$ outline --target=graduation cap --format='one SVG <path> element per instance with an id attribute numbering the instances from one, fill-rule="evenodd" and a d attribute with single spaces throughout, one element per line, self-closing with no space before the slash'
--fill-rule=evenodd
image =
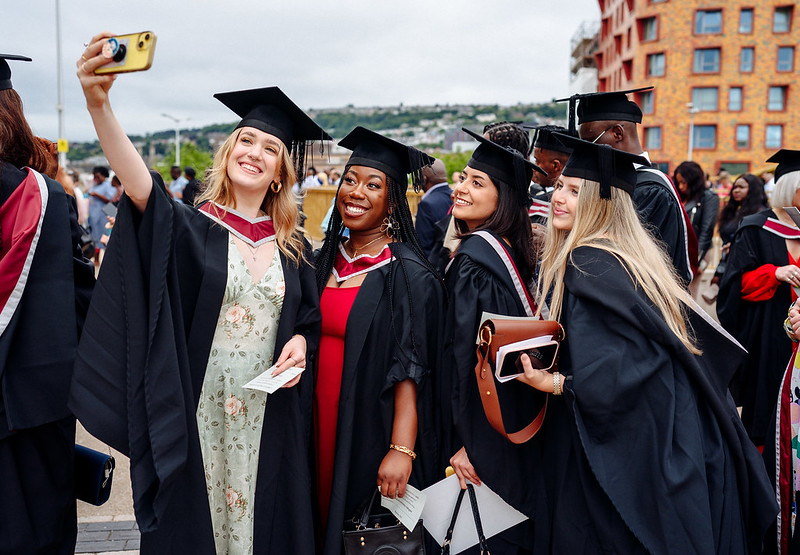
<path id="1" fill-rule="evenodd" d="M 532 149 L 537 148 L 570 154 L 573 149 L 560 141 L 553 134 L 560 133 L 570 135 L 574 135 L 566 129 L 560 126 L 548 125 L 539 126 L 529 125 L 523 125 L 523 128 L 534 130 L 534 137 Z"/>
<path id="2" fill-rule="evenodd" d="M 361 126 L 357 126 L 339 142 L 339 146 L 349 149 L 353 151 L 348 161 L 347 166 L 357 165 L 374 168 L 383 172 L 402 185 L 408 183 L 407 175 L 412 173 L 412 181 L 415 191 L 419 191 L 424 179 L 421 168 L 431 165 L 435 159 L 423 152 L 377 133 Z"/>
<path id="3" fill-rule="evenodd" d="M 642 92 L 653 90 L 653 86 L 639 88 L 619 91 L 574 94 L 569 97 L 554 100 L 554 102 L 569 102 L 568 112 L 569 124 L 569 132 L 574 132 L 577 128 L 575 122 L 576 104 L 580 99 L 580 103 L 577 108 L 578 125 L 585 122 L 598 121 L 628 121 L 641 124 L 642 118 L 642 112 L 638 105 L 627 98 L 627 94 Z"/>
<path id="4" fill-rule="evenodd" d="M 236 129 L 247 126 L 252 127 L 273 135 L 280 139 L 287 147 L 294 151 L 296 146 L 301 142 L 317 140 L 329 140 L 333 139 L 306 114 L 277 87 L 272 87 L 228 92 L 214 94 L 214 97 L 242 118 Z"/>
<path id="5" fill-rule="evenodd" d="M 31 62 L 32 59 L 21 55 L 5 54 L 0 54 L 0 90 L 5 90 L 13 88 L 11 80 L 11 69 L 7 62 L 9 60 Z"/>
<path id="6" fill-rule="evenodd" d="M 611 199 L 611 186 L 621 189 L 632 195 L 634 191 L 637 179 L 636 170 L 633 164 L 649 165 L 648 161 L 643 157 L 615 149 L 608 145 L 591 143 L 568 135 L 560 134 L 555 134 L 559 140 L 572 147 L 573 151 L 562 172 L 564 176 L 582 178 L 600 183 L 600 198 Z"/>
<path id="7" fill-rule="evenodd" d="M 461 129 L 479 142 L 479 143 L 467 165 L 472 168 L 486 173 L 490 178 L 499 180 L 507 184 L 520 195 L 520 199 L 529 205 L 530 201 L 528 193 L 533 172 L 537 171 L 547 177 L 547 173 L 538 166 L 532 163 L 516 150 L 509 147 L 503 147 L 466 128 Z"/>
<path id="8" fill-rule="evenodd" d="M 800 151 L 797 150 L 781 149 L 766 160 L 767 162 L 776 163 L 778 164 L 774 173 L 774 178 L 776 182 L 782 176 L 788 173 L 796 171 L 800 171 Z"/>

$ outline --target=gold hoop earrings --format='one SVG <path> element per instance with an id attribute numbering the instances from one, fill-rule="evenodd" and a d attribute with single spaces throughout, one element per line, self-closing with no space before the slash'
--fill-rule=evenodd
<path id="1" fill-rule="evenodd" d="M 273 180 L 270 186 L 271 191 L 276 194 L 280 192 L 282 188 L 282 184 L 281 182 L 277 182 Z"/>

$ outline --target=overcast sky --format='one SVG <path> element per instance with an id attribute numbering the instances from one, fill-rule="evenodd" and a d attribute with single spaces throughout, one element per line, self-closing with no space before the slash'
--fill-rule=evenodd
<path id="1" fill-rule="evenodd" d="M 92 35 L 104 29 L 120 34 L 151 30 L 158 36 L 154 63 L 150 71 L 119 76 L 112 90 L 112 104 L 127 133 L 140 134 L 173 128 L 162 113 L 189 119 L 187 127 L 234 121 L 235 117 L 211 96 L 215 92 L 278 85 L 302 108 L 463 103 L 493 103 L 542 102 L 569 93 L 569 41 L 582 22 L 600 19 L 597 0 L 288 0 L 128 0 L 61 0 L 62 46 L 66 137 L 72 141 L 95 140 L 75 72 L 75 61 Z M 22 97 L 29 120 L 36 134 L 54 139 L 58 136 L 55 0 L 0 0 L 3 25 L 0 52 L 28 55 L 34 63 L 13 63 L 13 84 Z"/>

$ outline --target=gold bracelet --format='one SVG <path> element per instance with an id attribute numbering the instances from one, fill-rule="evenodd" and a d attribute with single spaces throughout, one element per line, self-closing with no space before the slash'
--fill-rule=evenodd
<path id="1" fill-rule="evenodd" d="M 555 372 L 553 375 L 553 387 L 554 389 L 553 394 L 557 396 L 562 394 L 561 377 L 560 372 Z"/>
<path id="2" fill-rule="evenodd" d="M 394 444 L 390 444 L 390 449 L 398 451 L 407 455 L 411 457 L 412 461 L 416 459 L 417 455 L 413 450 L 407 447 L 400 445 Z"/>

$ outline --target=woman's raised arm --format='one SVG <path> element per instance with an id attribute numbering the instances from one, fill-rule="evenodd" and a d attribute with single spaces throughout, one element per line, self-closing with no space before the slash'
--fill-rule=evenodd
<path id="1" fill-rule="evenodd" d="M 144 211 L 152 188 L 152 180 L 147 167 L 121 126 L 112 111 L 108 93 L 117 75 L 95 75 L 94 70 L 109 62 L 109 59 L 103 56 L 102 49 L 106 39 L 114 35 L 108 32 L 103 32 L 94 36 L 91 42 L 77 62 L 77 72 L 87 103 L 87 108 L 91 116 L 100 144 L 111 167 L 125 187 L 125 191 L 139 211 Z"/>

